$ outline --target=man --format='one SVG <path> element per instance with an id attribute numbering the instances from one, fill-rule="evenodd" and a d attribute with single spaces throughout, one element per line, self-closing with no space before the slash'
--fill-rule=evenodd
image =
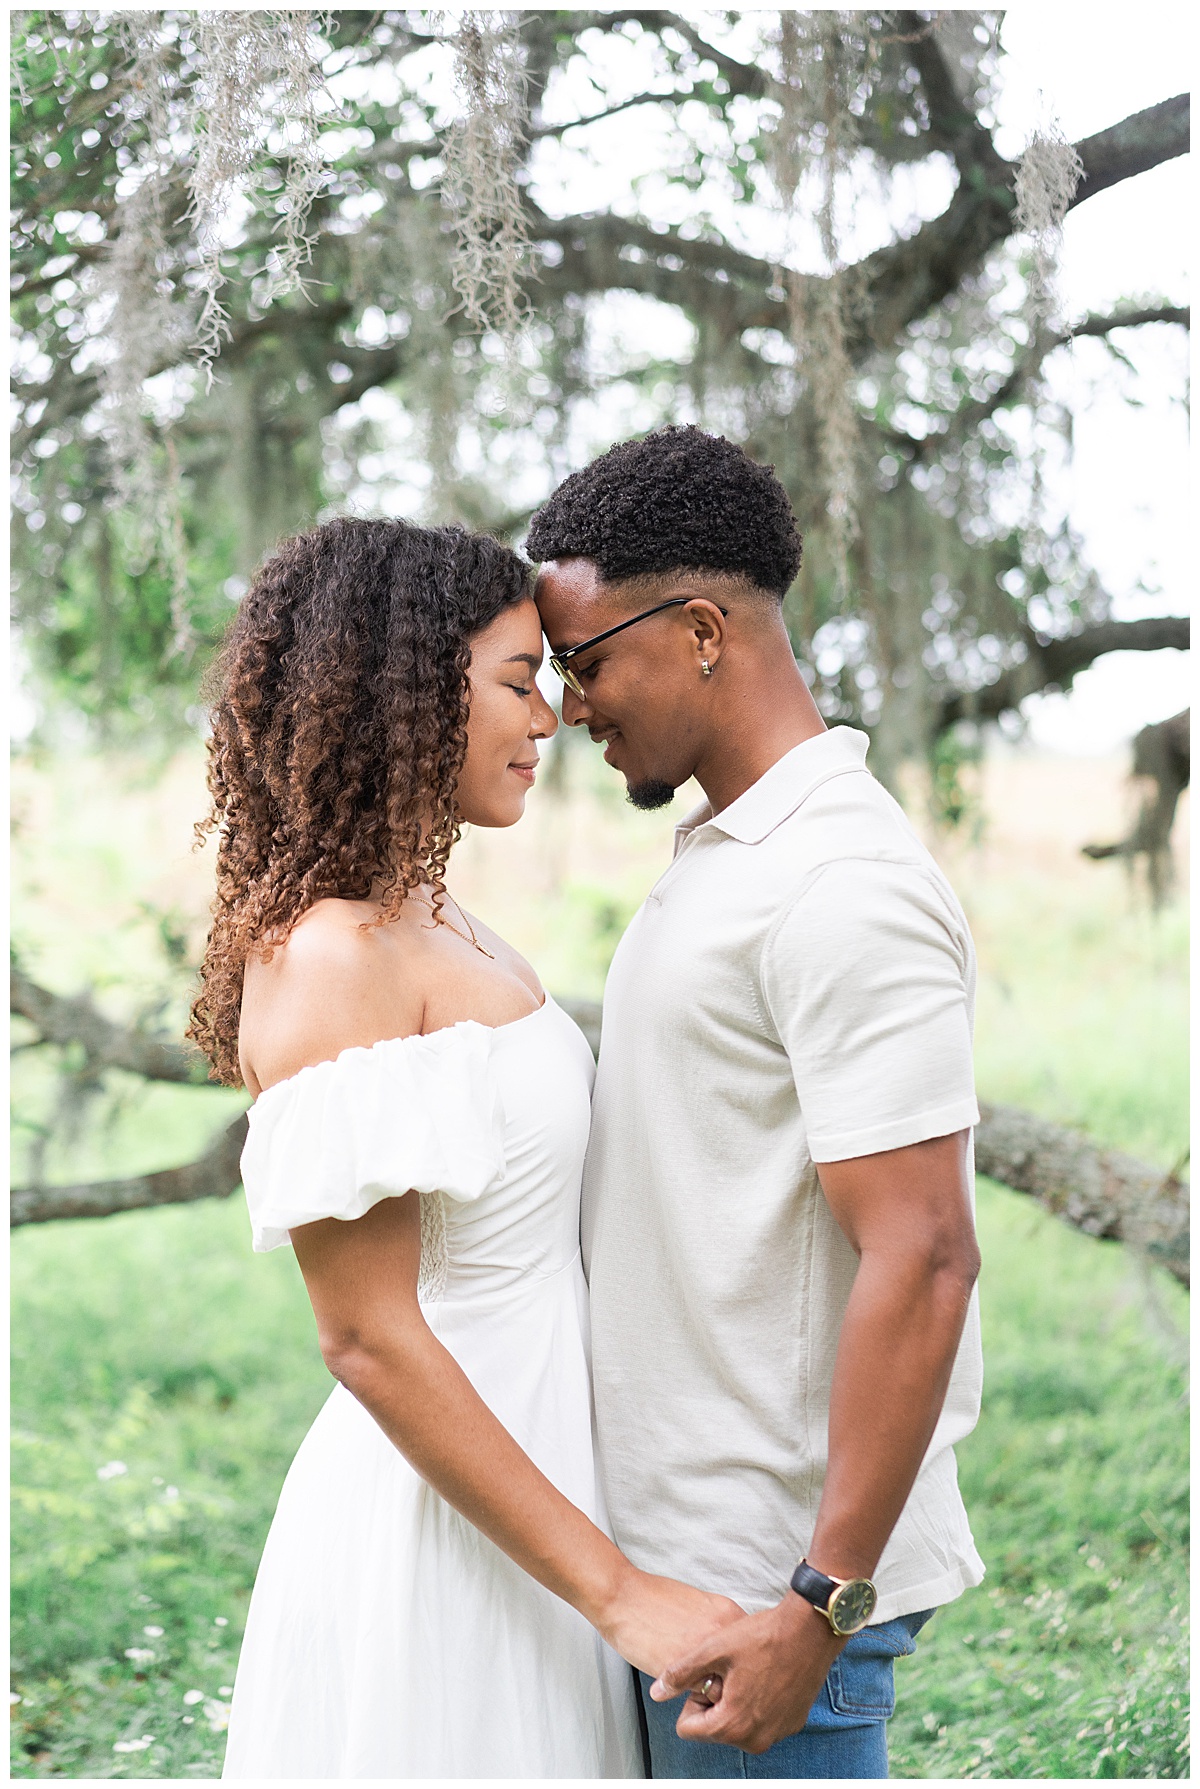
<path id="1" fill-rule="evenodd" d="M 626 932 L 609 973 L 584 1196 L 584 1253 L 590 1281 L 600 1463 L 616 1539 L 636 1565 L 727 1594 L 748 1612 L 641 1691 L 655 1776 L 886 1777 L 886 1720 L 893 1707 L 892 1666 L 931 1611 L 983 1577 L 957 1486 L 953 1445 L 975 1426 L 981 1385 L 970 1132 L 977 1119 L 970 1055 L 975 962 L 965 918 L 949 886 L 895 803 L 865 769 L 866 737 L 843 726 L 827 731 L 793 658 L 780 607 L 801 560 L 793 514 L 773 471 L 697 428 L 673 428 L 617 447 L 566 481 L 533 520 L 528 551 L 543 564 L 535 593 L 564 691 L 564 720 L 588 729 L 640 808 L 661 806 L 693 775 L 708 799 L 678 827 L 675 857 Z"/>

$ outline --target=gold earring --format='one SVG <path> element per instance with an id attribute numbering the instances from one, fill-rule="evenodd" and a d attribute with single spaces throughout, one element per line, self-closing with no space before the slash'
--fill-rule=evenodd
<path id="1" fill-rule="evenodd" d="M 702 674 L 707 677 L 712 675 L 712 665 L 707 661 L 702 661 Z"/>

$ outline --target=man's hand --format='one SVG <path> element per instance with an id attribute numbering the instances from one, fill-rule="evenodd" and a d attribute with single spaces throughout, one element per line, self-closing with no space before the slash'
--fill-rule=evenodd
<path id="1" fill-rule="evenodd" d="M 756 1754 L 803 1728 L 829 1670 L 844 1643 L 810 1604 L 790 1590 L 782 1602 L 770 1610 L 746 1616 L 711 1635 L 707 1643 L 670 1667 L 650 1688 L 655 1701 L 667 1701 L 687 1691 L 699 1691 L 707 1678 L 720 1679 L 711 1692 L 717 1699 L 709 1706 L 690 1698 L 685 1704 L 675 1727 L 681 1738 L 732 1745 Z"/>

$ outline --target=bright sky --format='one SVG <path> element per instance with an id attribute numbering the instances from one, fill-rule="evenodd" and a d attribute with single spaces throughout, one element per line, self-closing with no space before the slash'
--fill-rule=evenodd
<path id="1" fill-rule="evenodd" d="M 1098 341 L 1084 341 L 1054 358 L 1054 390 L 1070 403 L 1075 415 L 1073 456 L 1058 474 L 1064 505 L 1121 617 L 1189 612 L 1193 569 L 1188 509 L 1187 351 L 1178 329 L 1153 325 L 1117 338 L 1139 372 L 1132 378 Z M 1011 7 L 1003 28 L 1005 72 L 997 147 L 1009 157 L 1019 154 L 1028 133 L 1049 112 L 1073 141 L 1188 87 L 1194 59 L 1194 9 L 1174 4 L 1143 7 L 1134 30 L 1128 12 L 1111 5 L 1049 5 L 1042 2 Z M 1196 191 L 1191 157 L 1183 157 L 1106 191 L 1067 215 L 1059 282 L 1067 317 L 1109 309 L 1118 298 L 1146 296 L 1186 304 Z M 1070 697 L 1043 697 L 1026 705 L 1035 742 L 1082 754 L 1113 750 L 1149 721 L 1165 718 L 1190 703 L 1190 654 L 1112 654 L 1077 679 Z M 1139 399 L 1140 409 L 1122 401 L 1125 391 Z"/>

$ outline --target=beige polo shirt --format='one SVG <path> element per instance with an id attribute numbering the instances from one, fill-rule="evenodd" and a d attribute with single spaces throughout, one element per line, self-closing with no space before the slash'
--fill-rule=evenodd
<path id="1" fill-rule="evenodd" d="M 841 726 L 797 746 L 715 819 L 706 804 L 678 827 L 674 859 L 623 936 L 608 978 L 583 1201 L 584 1257 L 590 1283 L 600 1471 L 617 1541 L 638 1566 L 730 1595 L 751 1611 L 777 1603 L 809 1542 L 824 1480 L 833 1359 L 858 1259 L 825 1204 L 814 1164 L 883 1151 L 963 1129 L 978 1122 L 970 1051 L 976 965 L 966 920 L 952 890 L 899 807 L 865 768 L 867 737 Z M 948 1601 L 984 1576 L 957 1485 L 953 1447 L 977 1422 L 982 1378 L 977 1299 L 973 1299 L 942 1415 L 912 1492 L 877 1570 L 877 1623 Z"/>

